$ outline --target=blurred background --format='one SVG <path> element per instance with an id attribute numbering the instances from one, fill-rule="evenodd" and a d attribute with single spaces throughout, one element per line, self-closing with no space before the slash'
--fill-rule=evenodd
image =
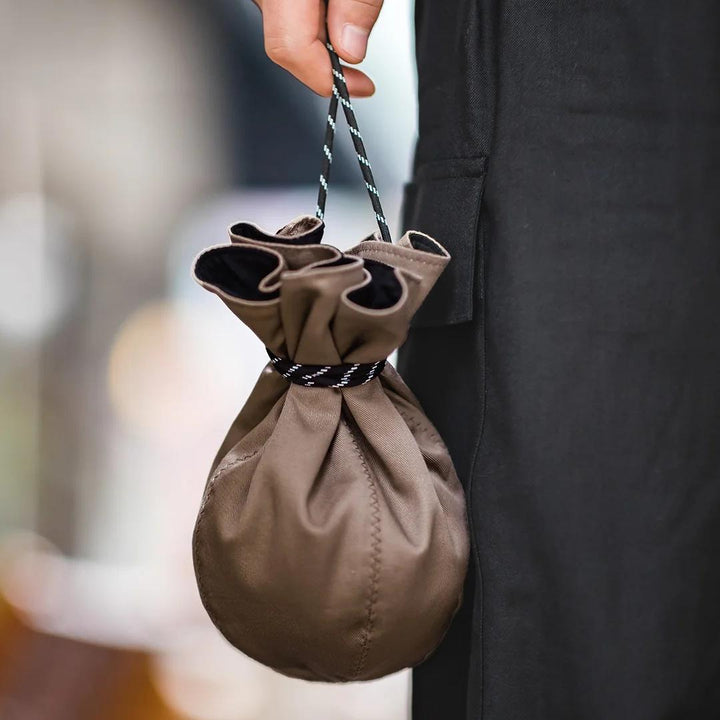
<path id="1" fill-rule="evenodd" d="M 408 715 L 408 672 L 371 683 L 334 686 L 294 681 L 273 673 L 232 649 L 215 630 L 201 607 L 192 570 L 190 539 L 209 465 L 224 435 L 267 359 L 261 345 L 217 300 L 190 281 L 191 260 L 204 247 L 226 241 L 228 224 L 246 218 L 274 230 L 301 213 L 314 213 L 326 104 L 264 58 L 260 14 L 249 0 L 0 0 L 0 501 L 0 720 L 303 720 L 404 720 Z M 409 0 L 388 3 L 372 36 L 366 69 L 379 87 L 375 97 L 355 104 L 388 216 L 397 229 L 401 185 L 408 175 L 416 122 Z M 326 240 L 347 248 L 374 230 L 373 217 L 347 133 L 339 132 L 328 203 Z"/>

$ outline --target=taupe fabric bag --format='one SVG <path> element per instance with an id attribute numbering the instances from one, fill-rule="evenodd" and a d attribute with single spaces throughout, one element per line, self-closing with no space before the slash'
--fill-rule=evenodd
<path id="1" fill-rule="evenodd" d="M 273 235 L 248 222 L 231 227 L 231 243 L 206 250 L 197 258 L 193 273 L 200 284 L 217 295 L 265 344 L 271 358 L 218 452 L 207 483 L 193 539 L 195 569 L 201 598 L 212 620 L 229 641 L 246 654 L 286 675 L 312 680 L 333 681 L 368 680 L 418 664 L 437 647 L 460 603 L 469 550 L 464 495 L 445 445 L 394 368 L 384 359 L 403 342 L 411 319 L 449 260 L 449 255 L 435 240 L 420 232 L 407 232 L 395 245 L 384 241 L 387 232 L 376 191 L 372 193 L 381 231 L 345 253 L 321 242 L 325 223 L 319 217 L 301 216 Z M 329 125 L 333 130 L 338 98 L 346 97 L 337 75 Z M 328 178 L 332 131 L 328 131 L 323 179 Z M 317 214 L 322 217 L 327 183 L 322 181 Z M 365 180 L 374 189 L 370 166 L 364 161 Z M 343 104 L 349 122 L 355 127 L 351 106 Z"/>

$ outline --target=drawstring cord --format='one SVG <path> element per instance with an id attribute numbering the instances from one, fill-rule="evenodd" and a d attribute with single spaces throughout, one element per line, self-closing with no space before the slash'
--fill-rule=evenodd
<path id="1" fill-rule="evenodd" d="M 338 104 L 342 105 L 360 167 L 375 215 L 382 239 L 386 242 L 392 242 L 388 224 L 383 212 L 378 191 L 350 99 L 340 60 L 329 40 L 326 44 L 330 57 L 333 77 L 333 86 L 327 118 L 327 123 L 323 147 L 323 161 L 320 175 L 316 215 L 319 219 L 324 219 L 330 171 L 332 163 L 332 151 L 335 134 Z"/>

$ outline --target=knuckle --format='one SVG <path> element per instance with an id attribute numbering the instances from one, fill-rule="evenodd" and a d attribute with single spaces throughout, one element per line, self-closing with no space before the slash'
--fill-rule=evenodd
<path id="1" fill-rule="evenodd" d="M 268 40 L 265 44 L 265 51 L 267 55 L 271 60 L 280 65 L 286 65 L 291 63 L 293 54 L 292 50 L 286 43 L 275 40 Z"/>

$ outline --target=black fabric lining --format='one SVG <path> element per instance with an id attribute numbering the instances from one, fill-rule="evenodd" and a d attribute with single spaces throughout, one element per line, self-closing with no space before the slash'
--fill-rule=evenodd
<path id="1" fill-rule="evenodd" d="M 324 226 L 321 222 L 312 230 L 303 230 L 309 223 L 301 221 L 293 225 L 289 225 L 282 228 L 275 234 L 268 233 L 251 223 L 241 222 L 234 224 L 230 229 L 231 234 L 254 241 L 291 245 L 309 245 L 321 243 L 324 231 Z M 283 233 L 296 232 L 301 231 L 299 235 L 294 236 Z"/>
<path id="2" fill-rule="evenodd" d="M 383 263 L 374 260 L 364 259 L 364 265 L 372 277 L 371 282 L 349 293 L 347 297 L 352 302 L 369 309 L 385 309 L 393 306 L 400 300 L 402 293 L 402 287 L 396 276 L 393 268 Z"/>
<path id="3" fill-rule="evenodd" d="M 244 245 L 232 245 L 225 247 L 211 249 L 199 257 L 195 269 L 195 274 L 200 281 L 208 283 L 218 288 L 226 294 L 245 300 L 258 301 L 276 299 L 279 295 L 279 291 L 261 292 L 258 287 L 262 279 L 278 267 L 279 260 L 276 256 L 255 247 Z"/>
<path id="4" fill-rule="evenodd" d="M 276 256 L 260 248 L 249 245 L 229 245 L 223 247 L 211 249 L 200 256 L 195 267 L 195 274 L 199 281 L 215 286 L 224 293 L 236 298 L 251 301 L 262 301 L 276 299 L 280 293 L 279 289 L 269 292 L 262 292 L 258 286 L 265 277 L 277 269 L 279 261 Z M 364 258 L 364 266 L 371 275 L 371 282 L 348 293 L 348 300 L 362 307 L 377 310 L 389 308 L 398 303 L 402 295 L 402 286 L 395 274 L 394 268 L 381 262 Z M 317 269 L 346 265 L 357 262 L 355 257 L 342 256 L 321 266 Z"/>
<path id="5" fill-rule="evenodd" d="M 408 238 L 413 248 L 417 249 L 437 255 L 444 255 L 444 253 L 435 242 L 432 241 L 424 235 L 409 230 Z"/>

